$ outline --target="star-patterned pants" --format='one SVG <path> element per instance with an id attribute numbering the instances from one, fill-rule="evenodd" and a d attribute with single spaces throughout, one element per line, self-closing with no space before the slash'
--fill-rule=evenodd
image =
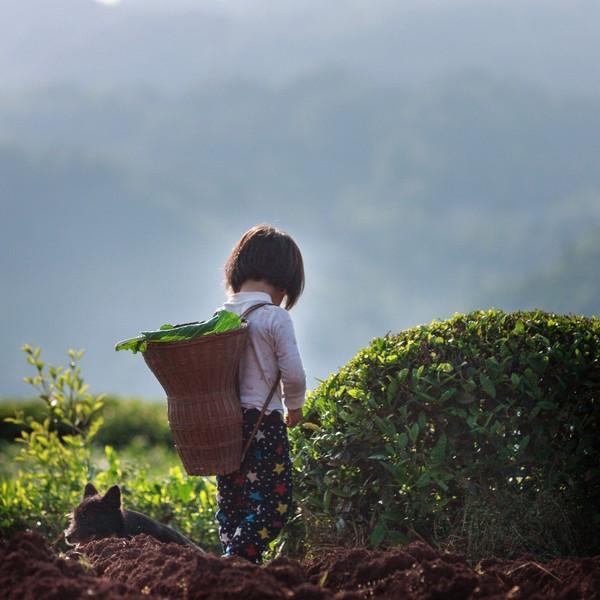
<path id="1" fill-rule="evenodd" d="M 275 539 L 285 524 L 291 511 L 292 488 L 290 455 L 287 428 L 279 411 L 274 411 L 265 416 L 239 471 L 217 477 L 218 494 L 217 499 L 219 509 L 216 516 L 220 526 L 219 531 L 221 542 L 225 555 L 238 555 L 256 563 L 261 562 L 263 553 L 270 541 Z M 259 414 L 258 409 L 243 409 L 243 440 L 245 444 L 256 424 Z"/>

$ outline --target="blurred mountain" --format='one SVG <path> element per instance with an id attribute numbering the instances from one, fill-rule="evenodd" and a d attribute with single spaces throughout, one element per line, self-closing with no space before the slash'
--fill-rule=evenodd
<path id="1" fill-rule="evenodd" d="M 128 87 L 100 92 L 65 84 L 0 94 L 0 228 L 3 334 L 0 349 L 1 394 L 28 393 L 19 382 L 27 367 L 17 348 L 24 342 L 41 345 L 50 360 L 63 363 L 67 347 L 87 348 L 84 370 L 95 390 L 159 397 L 163 394 L 139 356 L 113 352 L 114 342 L 165 323 L 207 318 L 223 300 L 222 265 L 241 232 L 257 222 L 268 221 L 290 232 L 297 239 L 306 259 L 307 288 L 293 315 L 311 384 L 339 367 L 374 336 L 486 305 L 520 308 L 533 301 L 542 309 L 600 313 L 597 255 L 580 241 L 597 234 L 600 216 L 600 99 L 556 96 L 534 86 L 468 73 L 439 83 L 412 89 L 374 82 L 337 69 L 326 69 L 278 86 L 238 81 L 201 85 L 180 94 Z M 512 290 L 518 281 L 529 282 L 530 289 Z"/>
<path id="2" fill-rule="evenodd" d="M 505 310 L 534 309 L 543 305 L 546 310 L 568 314 L 600 315 L 600 228 L 568 243 L 562 255 L 555 264 L 540 271 L 531 273 L 519 280 L 506 282 L 503 286 L 489 290 L 483 295 L 480 302 L 486 305 L 502 306 Z"/>

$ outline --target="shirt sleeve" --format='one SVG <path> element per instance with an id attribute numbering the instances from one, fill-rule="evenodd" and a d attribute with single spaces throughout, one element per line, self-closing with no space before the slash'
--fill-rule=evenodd
<path id="1" fill-rule="evenodd" d="M 288 410 L 294 410 L 303 406 L 305 400 L 306 386 L 306 376 L 296 340 L 293 324 L 291 318 L 285 309 L 279 309 L 276 314 L 273 324 L 274 349 L 281 375 L 283 390 L 282 400 Z"/>

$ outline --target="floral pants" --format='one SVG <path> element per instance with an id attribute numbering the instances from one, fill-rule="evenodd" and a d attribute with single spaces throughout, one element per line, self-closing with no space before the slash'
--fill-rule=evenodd
<path id="1" fill-rule="evenodd" d="M 290 515 L 292 495 L 291 466 L 287 428 L 279 411 L 274 411 L 265 416 L 247 453 L 240 470 L 226 475 L 217 475 L 218 494 L 217 499 L 219 509 L 216 516 L 219 523 L 219 535 L 225 555 L 237 555 L 256 563 L 261 562 L 263 552 L 271 541 L 277 537 Z M 256 424 L 259 414 L 257 409 L 243 410 L 243 439 L 245 444 Z"/>

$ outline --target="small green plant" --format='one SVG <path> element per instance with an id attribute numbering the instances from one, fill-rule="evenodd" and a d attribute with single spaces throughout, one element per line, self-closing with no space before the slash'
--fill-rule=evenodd
<path id="1" fill-rule="evenodd" d="M 600 550 L 600 319 L 551 314 L 540 311 L 508 313 L 491 310 L 464 314 L 377 339 L 322 384 L 308 397 L 305 426 L 292 431 L 296 471 L 295 482 L 300 528 L 290 530 L 289 548 L 304 551 L 326 544 L 389 546 L 417 538 L 475 555 L 507 555 L 526 552 L 547 556 Z M 509 544 L 507 529 L 515 533 Z"/>
<path id="2" fill-rule="evenodd" d="M 65 514 L 76 505 L 85 482 L 93 478 L 95 471 L 90 456 L 90 444 L 102 424 L 102 419 L 98 414 L 103 404 L 101 395 L 94 396 L 88 392 L 88 386 L 84 383 L 78 363 L 84 352 L 71 350 L 68 354 L 70 360 L 68 368 L 48 366 L 40 359 L 40 349 L 25 345 L 23 349 L 29 362 L 36 370 L 36 374 L 25 378 L 36 390 L 45 407 L 43 419 L 37 420 L 32 416 L 25 417 L 22 411 L 18 411 L 15 417 L 6 420 L 23 428 L 16 441 L 21 447 L 16 459 L 20 464 L 16 479 L 1 482 L 0 511 L 0 528 L 3 532 L 24 527 L 35 527 L 48 534 L 57 535 L 64 526 Z M 59 436 L 58 427 L 66 428 L 67 433 Z"/>
<path id="3" fill-rule="evenodd" d="M 162 447 L 169 449 L 175 454 L 172 437 L 167 420 L 167 409 L 165 403 L 147 402 L 138 398 L 127 398 L 108 395 L 102 398 L 102 408 L 98 414 L 104 421 L 91 442 L 101 448 L 108 444 L 119 450 L 134 444 L 139 448 Z M 38 397 L 26 400 L 0 399 L 0 443 L 12 444 L 15 438 L 19 436 L 24 427 L 28 430 L 26 425 L 6 421 L 5 417 L 13 417 L 19 409 L 23 417 L 22 421 L 27 421 L 26 417 L 31 416 L 37 421 L 43 421 L 48 412 L 47 405 Z M 60 436 L 71 432 L 69 427 L 59 422 L 55 427 Z"/>

